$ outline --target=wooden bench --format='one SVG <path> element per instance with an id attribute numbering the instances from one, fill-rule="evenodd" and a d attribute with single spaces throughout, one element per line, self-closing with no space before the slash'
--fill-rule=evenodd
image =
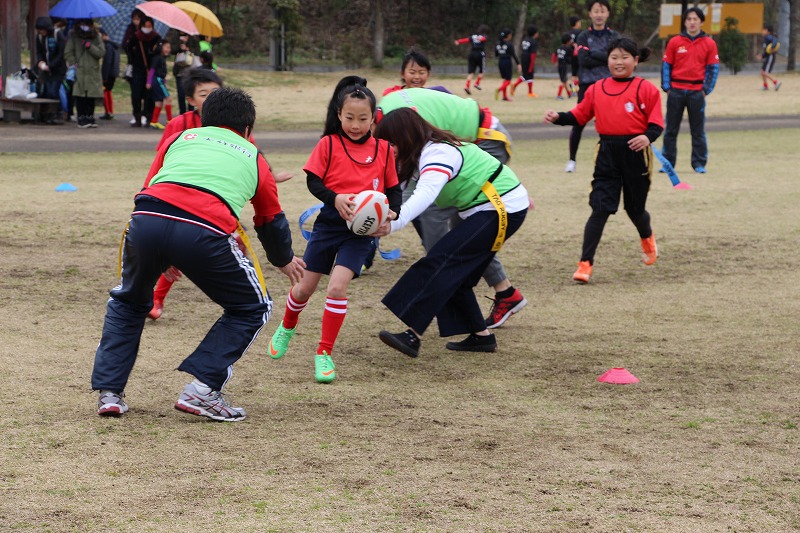
<path id="1" fill-rule="evenodd" d="M 42 117 L 59 111 L 60 101 L 55 99 L 37 98 L 14 98 L 0 97 L 0 103 L 3 113 L 3 120 L 7 122 L 21 122 L 22 118 L 22 113 L 25 112 L 37 117 Z"/>

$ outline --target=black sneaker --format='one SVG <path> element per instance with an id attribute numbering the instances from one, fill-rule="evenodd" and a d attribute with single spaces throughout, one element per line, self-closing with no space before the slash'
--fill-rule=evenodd
<path id="1" fill-rule="evenodd" d="M 449 342 L 445 345 L 448 350 L 478 352 L 492 352 L 496 351 L 497 345 L 494 333 L 487 336 L 481 336 L 474 334 L 470 334 L 465 340 L 458 342 Z"/>
<path id="2" fill-rule="evenodd" d="M 421 343 L 419 337 L 410 329 L 400 333 L 394 334 L 384 330 L 380 331 L 379 337 L 385 344 L 411 357 L 417 358 Z"/>

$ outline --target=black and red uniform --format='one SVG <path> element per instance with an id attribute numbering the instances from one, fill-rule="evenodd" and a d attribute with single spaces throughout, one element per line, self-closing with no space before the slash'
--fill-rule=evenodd
<path id="1" fill-rule="evenodd" d="M 617 212 L 621 196 L 624 192 L 624 208 L 643 239 L 651 236 L 650 216 L 645 207 L 651 181 L 653 149 L 649 146 L 638 153 L 628 146 L 628 141 L 644 133 L 652 143 L 661 135 L 664 124 L 659 90 L 651 83 L 641 78 L 627 78 L 608 78 L 598 81 L 587 89 L 582 101 L 569 112 L 561 113 L 555 123 L 561 125 L 584 125 L 593 118 L 597 119 L 595 126 L 600 138 L 598 144 L 589 203 L 592 209 L 592 214 L 586 226 L 581 261 L 592 261 L 608 216 Z"/>

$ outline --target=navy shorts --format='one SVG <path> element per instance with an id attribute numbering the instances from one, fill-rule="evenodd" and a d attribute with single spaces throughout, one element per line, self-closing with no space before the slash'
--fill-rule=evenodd
<path id="1" fill-rule="evenodd" d="M 484 73 L 485 69 L 485 54 L 480 52 L 472 52 L 468 57 L 468 73 Z"/>
<path id="2" fill-rule="evenodd" d="M 151 99 L 155 102 L 162 101 L 169 97 L 169 92 L 166 86 L 165 81 L 163 78 L 156 77 L 153 82 L 150 89 L 150 93 Z"/>
<path id="3" fill-rule="evenodd" d="M 309 271 L 324 274 L 329 274 L 335 265 L 341 265 L 354 272 L 354 277 L 358 277 L 368 257 L 374 249 L 374 241 L 372 237 L 356 235 L 347 228 L 346 223 L 339 215 L 335 208 L 326 205 L 320 211 L 315 221 L 303 258 Z"/>

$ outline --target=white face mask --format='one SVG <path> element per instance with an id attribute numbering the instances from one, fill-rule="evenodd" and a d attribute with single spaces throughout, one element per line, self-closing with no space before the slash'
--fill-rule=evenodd
<path id="1" fill-rule="evenodd" d="M 80 30 L 84 32 L 89 32 L 91 28 L 88 26 L 84 25 L 80 25 Z"/>
<path id="2" fill-rule="evenodd" d="M 141 30 L 144 34 L 148 34 L 152 32 L 152 28 L 142 28 Z"/>

